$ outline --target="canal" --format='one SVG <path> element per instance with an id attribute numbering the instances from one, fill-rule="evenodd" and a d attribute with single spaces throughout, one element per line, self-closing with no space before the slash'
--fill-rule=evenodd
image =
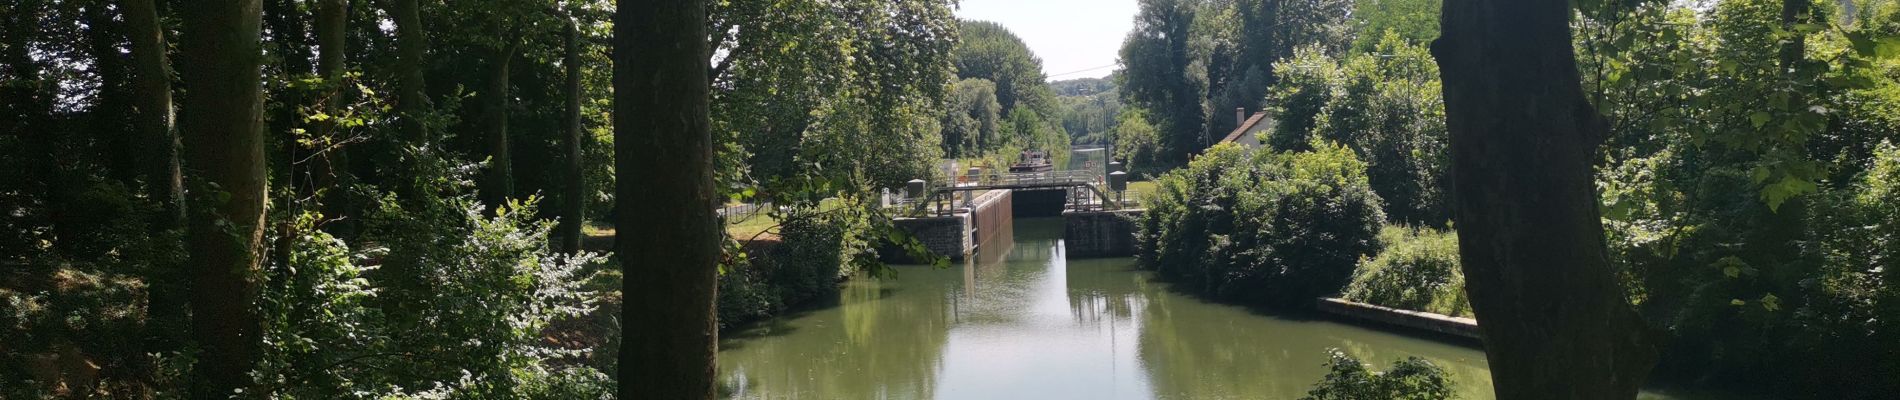
<path id="1" fill-rule="evenodd" d="M 1291 399 L 1304 395 L 1326 372 L 1327 349 L 1336 348 L 1383 368 L 1410 355 L 1428 359 L 1452 373 L 1462 399 L 1492 399 L 1484 354 L 1476 348 L 1327 321 L 1282 317 L 1204 301 L 1169 290 L 1128 258 L 1069 260 L 1063 256 L 1060 219 L 1019 219 L 1009 237 L 1000 237 L 963 265 L 943 269 L 901 265 L 896 279 L 857 278 L 843 284 L 838 299 L 725 335 L 719 354 L 721 392 L 731 398 L 778 399 L 1200 399 L 1204 398 Z"/>

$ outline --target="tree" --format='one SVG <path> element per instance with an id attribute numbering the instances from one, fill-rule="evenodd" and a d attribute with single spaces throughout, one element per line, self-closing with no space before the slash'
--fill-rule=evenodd
<path id="1" fill-rule="evenodd" d="M 265 212 L 268 206 L 261 113 L 262 105 L 260 42 L 261 8 L 260 0 L 219 0 L 195 4 L 183 14 L 183 32 L 180 39 L 181 54 L 188 65 L 182 75 L 187 95 L 181 110 L 188 179 L 193 205 L 187 240 L 193 286 L 189 296 L 193 334 L 202 350 L 193 369 L 192 398 L 221 398 L 250 385 L 249 373 L 259 362 L 262 324 L 255 302 L 259 288 L 256 279 L 264 250 L 263 239 Z"/>
<path id="2" fill-rule="evenodd" d="M 484 172 L 481 190 L 484 201 L 490 208 L 503 207 L 514 195 L 514 184 L 513 165 L 508 127 L 512 96 L 510 92 L 510 70 L 518 41 L 512 34 L 505 34 L 511 36 L 500 39 L 501 43 L 491 45 L 485 93 L 483 93 L 486 134 L 484 141 L 489 164 Z"/>
<path id="3" fill-rule="evenodd" d="M 950 97 L 941 122 L 943 151 L 947 157 L 961 157 L 981 155 L 1001 145 L 998 135 L 1001 111 L 1001 106 L 997 99 L 996 86 L 990 81 L 980 78 L 966 78 L 952 85 Z"/>
<path id="4" fill-rule="evenodd" d="M 636 399 L 710 399 L 714 394 L 716 332 L 714 310 L 718 258 L 723 229 L 714 214 L 715 198 L 707 61 L 710 57 L 705 3 L 693 0 L 619 1 L 614 20 L 614 119 L 617 185 L 616 252 L 625 275 L 623 319 L 625 325 L 620 356 L 620 397 Z"/>
<path id="5" fill-rule="evenodd" d="M 1043 75 L 1042 62 L 1015 34 L 999 24 L 987 21 L 960 21 L 960 36 L 953 53 L 959 79 L 981 78 L 995 83 L 996 99 L 1007 117 L 1020 109 L 1029 109 L 1043 115 L 1054 115 L 1054 96 Z"/>
<path id="6" fill-rule="evenodd" d="M 165 35 L 154 0 L 128 0 L 123 3 L 133 65 L 133 85 L 135 109 L 134 125 L 147 147 L 146 155 L 147 195 L 161 204 L 164 209 L 158 228 L 183 226 L 185 221 L 184 195 L 179 156 L 181 144 L 173 128 L 173 102 L 171 90 L 171 73 Z"/>
<path id="7" fill-rule="evenodd" d="M 310 152 L 308 159 L 310 165 L 305 169 L 310 177 L 309 192 L 320 196 L 318 205 L 331 218 L 342 217 L 345 209 L 338 192 L 339 166 L 343 164 L 342 141 L 335 137 L 337 125 L 338 103 L 343 101 L 340 93 L 346 67 L 345 27 L 348 7 L 348 0 L 320 0 L 317 5 L 314 26 L 319 52 L 317 67 L 318 75 L 323 81 L 323 88 L 314 103 L 314 113 L 327 117 L 314 119 L 313 139 L 304 151 Z"/>
<path id="8" fill-rule="evenodd" d="M 1183 164 L 1189 156 L 1207 145 L 1202 126 L 1206 119 L 1201 103 L 1208 89 L 1203 64 L 1197 64 L 1189 48 L 1191 38 L 1190 27 L 1196 17 L 1196 8 L 1191 0 L 1147 0 L 1141 2 L 1135 25 L 1120 51 L 1120 59 L 1124 68 L 1119 75 L 1118 87 L 1125 102 L 1149 111 L 1149 121 L 1156 129 L 1159 147 L 1155 158 L 1159 164 L 1170 166 Z M 1198 65 L 1203 70 L 1197 73 L 1192 69 Z"/>
<path id="9" fill-rule="evenodd" d="M 1451 144 L 1451 158 L 1461 257 L 1474 312 L 1483 323 L 1486 350 L 1498 396 L 1507 399 L 1589 399 L 1632 398 L 1658 356 L 1643 322 L 1625 300 L 1609 262 L 1596 198 L 1592 166 L 1608 127 L 1582 94 L 1569 29 L 1570 5 L 1563 1 L 1447 0 L 1440 23 L 1445 32 L 1431 47 L 1441 71 Z"/>
<path id="10" fill-rule="evenodd" d="M 583 169 L 581 144 L 584 139 L 583 135 L 581 103 L 582 94 L 581 39 L 578 26 L 579 21 L 569 16 L 565 29 L 565 37 L 562 63 L 565 68 L 566 97 L 564 149 L 565 161 L 562 175 L 567 179 L 562 191 L 560 223 L 557 233 L 562 241 L 559 250 L 572 253 L 581 251 L 581 228 L 585 221 L 584 198 L 586 191 L 586 181 Z"/>
<path id="11" fill-rule="evenodd" d="M 417 0 L 385 0 L 388 12 L 396 30 L 398 90 L 397 113 L 402 122 L 402 132 L 405 139 L 411 141 L 429 141 L 428 124 L 425 120 L 430 111 L 431 105 L 428 97 L 425 71 L 429 49 L 427 32 L 423 25 Z"/>

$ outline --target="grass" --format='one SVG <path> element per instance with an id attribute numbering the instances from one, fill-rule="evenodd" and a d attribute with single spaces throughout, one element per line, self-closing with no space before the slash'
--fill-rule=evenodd
<path id="1" fill-rule="evenodd" d="M 1156 186 L 1157 186 L 1155 181 L 1132 181 L 1127 183 L 1127 190 L 1137 192 L 1145 195 L 1148 194 L 1154 193 Z"/>
<path id="2" fill-rule="evenodd" d="M 734 220 L 725 226 L 729 236 L 742 241 L 753 237 L 776 226 L 778 222 L 768 214 L 762 212 Z M 615 234 L 615 229 L 610 226 L 599 225 L 590 223 L 582 227 L 584 237 L 610 240 Z M 766 234 L 757 237 L 761 239 L 770 239 L 774 235 Z"/>
<path id="3" fill-rule="evenodd" d="M 726 225 L 726 230 L 731 237 L 743 241 L 757 236 L 763 240 L 772 235 L 760 235 L 760 233 L 775 227 L 778 223 L 773 217 L 766 213 L 760 212 L 749 215 L 736 217 Z"/>

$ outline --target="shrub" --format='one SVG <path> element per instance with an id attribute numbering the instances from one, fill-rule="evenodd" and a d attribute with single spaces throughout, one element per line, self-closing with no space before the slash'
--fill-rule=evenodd
<path id="1" fill-rule="evenodd" d="M 1386 226 L 1379 235 L 1386 247 L 1377 256 L 1361 262 L 1344 294 L 1345 299 L 1388 307 L 1466 317 L 1471 316 L 1470 304 L 1464 290 L 1464 279 L 1460 268 L 1457 237 L 1454 233 L 1425 228 Z"/>
<path id="2" fill-rule="evenodd" d="M 298 215 L 296 235 L 289 237 L 288 267 L 268 271 L 264 293 L 266 355 L 257 373 L 266 391 L 285 398 L 375 398 L 412 395 L 416 398 L 522 398 L 558 358 L 582 355 L 579 351 L 558 349 L 543 342 L 544 330 L 557 319 L 577 317 L 589 311 L 593 295 L 580 289 L 587 278 L 580 271 L 603 258 L 591 253 L 569 255 L 552 252 L 548 238 L 553 222 L 533 219 L 535 199 L 513 203 L 488 217 L 471 195 L 459 195 L 401 205 L 389 198 L 370 217 L 367 245 L 355 248 L 315 228 L 316 214 Z"/>
<path id="3" fill-rule="evenodd" d="M 1307 305 L 1317 296 L 1335 293 L 1346 283 L 1357 260 L 1377 250 L 1377 230 L 1383 220 L 1378 198 L 1367 188 L 1364 166 L 1350 150 L 1321 142 L 1313 152 L 1251 154 L 1235 145 L 1214 146 L 1184 168 L 1166 174 L 1158 180 L 1147 211 L 1138 223 L 1138 258 L 1147 267 L 1189 289 L 1221 299 L 1277 306 Z"/>
<path id="4" fill-rule="evenodd" d="M 773 244 L 755 245 L 744 249 L 728 246 L 734 250 L 743 250 L 749 257 L 728 257 L 725 273 L 720 276 L 717 302 L 720 329 L 726 329 L 775 315 L 791 307 L 816 299 L 835 295 L 841 278 L 855 271 L 852 266 L 859 247 L 853 245 L 857 238 L 849 234 L 854 228 L 847 219 L 824 214 L 811 214 L 785 219 L 778 231 L 781 241 Z"/>
<path id="5" fill-rule="evenodd" d="M 1376 399 L 1407 400 L 1431 400 L 1455 398 L 1453 384 L 1447 372 L 1428 361 L 1417 357 L 1409 357 L 1394 364 L 1392 368 L 1384 372 L 1369 371 L 1361 361 L 1337 349 L 1329 349 L 1330 359 L 1326 364 L 1330 372 L 1301 400 L 1361 400 Z"/>

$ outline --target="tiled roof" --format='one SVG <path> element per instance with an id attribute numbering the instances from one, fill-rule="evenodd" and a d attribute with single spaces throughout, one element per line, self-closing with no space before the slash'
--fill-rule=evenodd
<path id="1" fill-rule="evenodd" d="M 1235 142 L 1246 132 L 1266 118 L 1267 114 L 1264 110 L 1255 113 L 1236 128 L 1228 135 L 1219 142 L 1225 143 Z"/>

